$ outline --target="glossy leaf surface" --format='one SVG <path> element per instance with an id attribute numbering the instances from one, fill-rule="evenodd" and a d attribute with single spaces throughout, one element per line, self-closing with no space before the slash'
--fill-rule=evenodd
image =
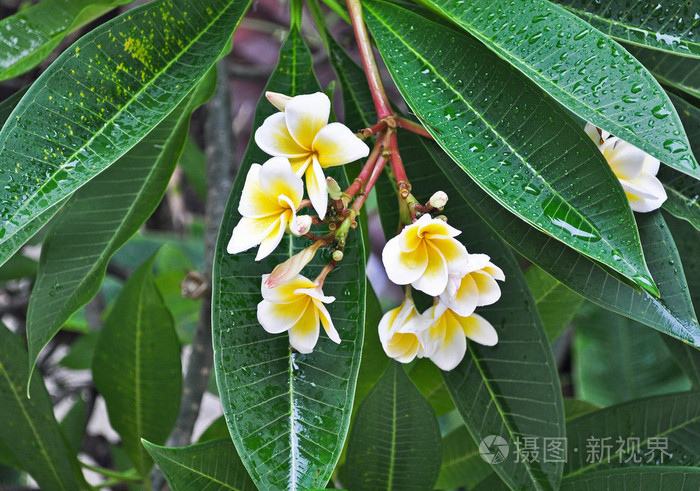
<path id="1" fill-rule="evenodd" d="M 338 345 L 330 341 L 323 331 L 313 352 L 307 355 L 291 352 L 287 334 L 272 335 L 264 331 L 257 321 L 256 309 L 261 297 L 261 276 L 272 271 L 273 267 L 309 244 L 308 240 L 285 238 L 275 252 L 260 262 L 254 262 L 255 250 L 235 255 L 227 254 L 226 248 L 231 232 L 240 219 L 237 209 L 246 174 L 252 163 L 264 163 L 269 157 L 251 142 L 244 158 L 227 207 L 218 241 L 214 265 L 213 309 L 215 364 L 217 380 L 228 425 L 241 458 L 257 486 L 263 489 L 287 489 L 322 488 L 329 479 L 341 452 L 349 422 L 360 360 L 365 316 L 365 289 L 364 256 L 359 227 L 349 235 L 343 259 L 325 280 L 323 290 L 326 295 L 336 296 L 336 300 L 327 307 L 343 342 Z M 312 71 L 312 57 L 297 31 L 293 29 L 282 47 L 279 64 L 265 89 L 291 95 L 314 92 L 320 89 Z M 302 273 L 313 279 L 331 257 L 323 250 Z M 256 109 L 254 128 L 277 110 L 263 98 Z M 327 170 L 343 188 L 348 184 L 341 167 Z"/>
<path id="2" fill-rule="evenodd" d="M 235 447 L 230 439 L 218 439 L 212 441 L 181 448 L 170 448 L 159 446 L 144 440 L 143 444 L 167 479 L 171 489 L 175 491 L 200 490 L 200 491 L 215 490 L 255 491 L 256 488 L 236 452 Z"/>
<path id="3" fill-rule="evenodd" d="M 489 435 L 498 435 L 505 439 L 514 452 L 516 439 L 526 436 L 559 437 L 564 433 L 564 418 L 558 374 L 550 347 L 537 312 L 536 306 L 518 265 L 508 248 L 467 205 L 459 195 L 460 182 L 446 178 L 434 161 L 426 146 L 448 158 L 437 146 L 411 134 L 401 132 L 399 142 L 402 155 L 412 157 L 403 161 L 411 180 L 413 193 L 419 202 L 426 202 L 436 189 L 436 184 L 451 197 L 444 211 L 450 224 L 463 232 L 459 237 L 470 253 L 484 253 L 489 255 L 492 262 L 504 270 L 506 279 L 500 286 L 503 295 L 494 305 L 478 308 L 476 312 L 486 318 L 497 330 L 500 342 L 494 347 L 486 347 L 468 341 L 466 359 L 452 371 L 442 373 L 451 396 L 474 440 L 479 441 Z M 506 461 L 492 467 L 511 486 L 539 489 L 556 488 L 562 468 L 561 463 L 516 462 L 516 458 L 512 453 Z M 395 195 L 379 188 L 380 211 L 396 209 Z"/>
<path id="4" fill-rule="evenodd" d="M 593 143 L 569 115 L 525 77 L 469 36 L 431 22 L 406 10 L 382 2 L 374 1 L 365 5 L 368 24 L 391 74 L 411 109 L 416 113 L 439 144 L 456 161 L 442 168 L 451 180 L 457 174 L 465 172 L 499 203 L 531 224 L 586 255 L 606 264 L 653 292 L 655 288 L 646 267 L 629 205 L 616 177 Z M 484 73 L 474 67 L 489 66 L 487 81 L 483 77 Z"/>
<path id="5" fill-rule="evenodd" d="M 106 402 L 111 425 L 120 435 L 126 452 L 139 473 L 145 477 L 152 462 L 141 442 L 141 438 L 164 443 L 177 416 L 182 385 L 180 349 L 174 327 L 174 322 L 154 282 L 152 272 L 155 254 L 130 276 L 106 319 L 96 347 L 93 362 L 93 376 L 95 385 Z"/>
<path id="6" fill-rule="evenodd" d="M 462 487 L 470 489 L 485 478 L 492 472 L 491 468 L 482 458 L 479 453 L 479 448 L 465 427 L 460 427 L 445 436 L 442 442 L 442 463 L 439 476 L 435 488 L 440 489 L 450 489 Z"/>
<path id="7" fill-rule="evenodd" d="M 684 57 L 643 48 L 635 46 L 626 45 L 625 48 L 649 70 L 658 80 L 667 85 L 670 85 L 696 97 L 700 97 L 700 65 L 697 59 Z"/>
<path id="8" fill-rule="evenodd" d="M 44 0 L 0 21 L 0 44 L 3 48 L 0 52 L 0 80 L 16 77 L 36 66 L 69 34 L 102 15 L 117 6 L 129 3 L 133 0 Z"/>
<path id="9" fill-rule="evenodd" d="M 183 102 L 144 139 L 112 166 L 76 192 L 57 217 L 42 249 L 39 274 L 31 295 L 27 320 L 27 331 L 30 359 L 32 364 L 41 350 L 72 315 L 99 291 L 110 258 L 143 224 L 155 209 L 165 192 L 185 141 L 192 111 L 209 97 L 214 89 L 216 76 L 213 71 Z"/>
<path id="10" fill-rule="evenodd" d="M 700 441 L 697 437 L 700 426 L 700 395 L 697 391 L 684 393 L 670 394 L 632 401 L 591 413 L 569 422 L 567 426 L 567 440 L 569 451 L 569 457 L 564 470 L 565 478 L 593 471 L 618 467 L 630 467 L 638 470 L 639 465 L 697 466 L 700 461 Z M 599 439 L 608 438 L 609 451 L 603 454 L 603 458 L 593 458 L 585 451 L 587 442 L 592 436 Z M 664 456 L 658 446 L 659 438 L 668 443 Z M 640 439 L 628 441 L 630 437 Z M 578 448 L 579 452 L 574 452 L 573 448 Z M 619 437 L 623 440 L 615 442 Z"/>
<path id="11" fill-rule="evenodd" d="M 629 142 L 683 172 L 700 178 L 700 168 L 689 149 L 688 141 L 672 104 L 658 83 L 633 56 L 626 52 L 624 48 L 583 20 L 546 0 L 529 0 L 522 2 L 513 2 L 506 0 L 471 0 L 467 2 L 448 0 L 422 0 L 427 4 L 466 30 L 536 83 L 561 104 L 582 118 Z"/>
<path id="12" fill-rule="evenodd" d="M 696 29 L 698 25 L 697 20 L 700 15 L 700 9 L 697 2 L 678 0 L 667 0 L 662 3 L 640 0 L 629 2 L 609 2 L 603 3 L 592 0 L 556 0 L 554 1 L 585 20 L 597 29 L 610 36 L 622 41 L 650 48 L 696 58 L 700 57 L 700 35 Z"/>
<path id="13" fill-rule="evenodd" d="M 19 339 L 3 325 L 0 325 L 0 417 L 4 423 L 0 425 L 0 439 L 15 461 L 38 482 L 43 489 L 67 490 L 86 489 L 74 455 L 66 443 L 53 414 L 52 402 L 40 376 L 35 374 L 29 387 L 29 399 L 27 395 L 27 357 L 25 349 Z"/>
<path id="14" fill-rule="evenodd" d="M 677 365 L 662 339 L 663 334 L 654 331 L 641 324 L 591 304 L 588 304 L 577 313 L 575 321 L 574 347 L 572 352 L 574 377 L 577 397 L 601 406 L 607 406 L 652 395 L 688 390 L 691 384 Z"/>
<path id="15" fill-rule="evenodd" d="M 661 293 L 660 299 L 644 291 L 640 292 L 599 264 L 565 246 L 531 227 L 501 207 L 466 176 L 456 174 L 453 178 L 456 189 L 489 226 L 519 253 L 575 292 L 601 306 L 636 320 L 695 346 L 700 346 L 700 327 L 688 296 L 685 278 L 677 273 L 668 261 L 679 262 L 675 246 L 659 212 L 636 215 L 650 269 L 659 286 Z M 449 160 L 443 153 L 431 146 L 426 147 L 436 161 Z"/>
<path id="16" fill-rule="evenodd" d="M 36 217 L 96 176 L 138 142 L 169 114 L 202 78 L 227 45 L 232 33 L 249 3 L 244 0 L 219 0 L 214 2 L 175 0 L 158 0 L 132 10 L 95 29 L 62 54 L 30 88 L 0 132 L 0 219 L 0 244 L 12 239 Z"/>
<path id="17" fill-rule="evenodd" d="M 440 430 L 433 410 L 410 380 L 399 362 L 393 361 L 358 410 L 349 439 L 347 459 L 347 488 L 360 491 L 384 489 L 389 490 L 431 490 L 439 474 L 441 460 L 441 441 Z"/>
<path id="18" fill-rule="evenodd" d="M 624 469 L 617 469 L 586 474 L 576 478 L 568 479 L 562 483 L 561 491 L 586 491 L 600 489 L 635 489 L 649 491 L 664 489 L 672 489 L 676 491 L 692 491 L 700 488 L 700 469 L 659 466 L 655 467 Z"/>
<path id="19" fill-rule="evenodd" d="M 549 341 L 553 342 L 563 331 L 573 318 L 584 299 L 538 267 L 533 265 L 525 271 L 524 275 L 534 299 Z"/>

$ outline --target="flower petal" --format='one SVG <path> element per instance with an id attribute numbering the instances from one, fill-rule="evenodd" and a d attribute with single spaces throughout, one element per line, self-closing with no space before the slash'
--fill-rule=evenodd
<path id="1" fill-rule="evenodd" d="M 282 211 L 277 201 L 276 196 L 272 198 L 265 193 L 260 186 L 259 175 L 262 166 L 258 164 L 253 164 L 247 174 L 238 208 L 239 213 L 244 217 L 255 218 L 259 218 L 278 214 Z"/>
<path id="2" fill-rule="evenodd" d="M 296 293 L 297 290 L 316 287 L 311 280 L 299 274 L 283 283 L 271 288 L 267 286 L 267 281 L 270 275 L 262 275 L 262 282 L 261 291 L 263 299 L 275 303 L 291 303 L 299 300 L 299 297 Z"/>
<path id="3" fill-rule="evenodd" d="M 413 287 L 431 296 L 437 296 L 444 292 L 447 286 L 448 278 L 448 273 L 447 264 L 443 255 L 437 248 L 428 243 L 426 248 L 428 259 L 428 263 L 422 275 L 415 281 L 411 283 Z"/>
<path id="4" fill-rule="evenodd" d="M 341 339 L 338 333 L 333 324 L 332 320 L 328 311 L 326 307 L 319 300 L 313 299 L 313 303 L 315 307 L 318 311 L 320 317 L 321 323 L 324 329 L 330 340 L 336 343 L 340 345 Z"/>
<path id="5" fill-rule="evenodd" d="M 259 181 L 262 191 L 269 197 L 276 199 L 281 207 L 286 207 L 279 200 L 279 196 L 286 196 L 293 204 L 292 209 L 297 209 L 303 197 L 303 181 L 292 170 L 291 164 L 288 159 L 281 157 L 273 157 L 263 164 L 259 172 Z"/>
<path id="6" fill-rule="evenodd" d="M 282 304 L 277 304 L 264 300 L 257 304 L 257 318 L 262 327 L 269 333 L 276 334 L 289 330 L 294 325 L 306 311 L 308 302 L 302 299 L 292 303 Z"/>
<path id="7" fill-rule="evenodd" d="M 459 318 L 459 322 L 462 328 L 464 335 L 471 340 L 479 344 L 487 346 L 493 346 L 497 344 L 498 340 L 498 334 L 494 327 L 484 318 L 477 314 L 470 315 L 472 316 Z"/>
<path id="8" fill-rule="evenodd" d="M 486 272 L 477 271 L 470 274 L 478 288 L 478 306 L 484 306 L 493 304 L 501 297 L 501 291 L 499 286 L 494 278 Z M 460 314 L 461 315 L 467 315 L 472 314 Z"/>
<path id="9" fill-rule="evenodd" d="M 331 303 L 335 301 L 335 297 L 331 296 L 325 296 L 322 291 L 320 287 L 315 285 L 310 288 L 301 288 L 297 289 L 294 293 L 298 295 L 306 295 L 323 303 Z"/>
<path id="10" fill-rule="evenodd" d="M 289 341 L 291 346 L 299 352 L 304 354 L 311 353 L 317 342 L 319 337 L 319 319 L 317 310 L 310 302 L 303 314 L 289 331 Z"/>
<path id="11" fill-rule="evenodd" d="M 402 363 L 410 363 L 421 351 L 420 341 L 416 335 L 412 333 L 394 333 L 388 342 L 384 343 L 382 345 L 386 354 L 390 357 Z"/>
<path id="12" fill-rule="evenodd" d="M 323 93 L 318 92 L 313 94 L 300 95 L 294 97 L 286 103 L 284 114 L 286 125 L 292 138 L 302 147 L 311 151 L 315 137 L 320 130 L 327 125 L 331 106 L 329 98 Z"/>
<path id="13" fill-rule="evenodd" d="M 255 141 L 259 148 L 269 155 L 278 157 L 297 158 L 309 155 L 309 148 L 305 148 L 299 145 L 292 137 L 286 125 L 285 117 L 285 113 L 279 112 L 267 117 L 262 125 L 255 131 Z"/>
<path id="14" fill-rule="evenodd" d="M 310 200 L 321 221 L 325 216 L 328 205 L 328 196 L 326 180 L 321 167 L 316 158 L 314 156 L 312 165 L 308 167 L 305 174 L 306 178 L 307 190 Z"/>
<path id="15" fill-rule="evenodd" d="M 448 273 L 452 275 L 463 276 L 470 268 L 470 257 L 464 245 L 456 239 L 450 238 L 444 238 L 446 239 L 432 240 L 429 242 L 440 251 L 446 263 Z"/>
<path id="16" fill-rule="evenodd" d="M 440 295 L 440 302 L 446 305 L 450 309 L 460 316 L 467 316 L 473 313 L 479 302 L 480 292 L 476 282 L 471 274 L 466 274 L 461 280 L 457 290 L 454 294 L 450 294 L 448 289 Z"/>
<path id="17" fill-rule="evenodd" d="M 415 224 L 419 224 L 419 235 L 425 239 L 444 239 L 456 237 L 461 234 L 461 231 L 449 225 L 444 220 L 433 218 L 421 222 L 420 218 Z M 423 215 L 421 218 L 430 215 Z"/>
<path id="18" fill-rule="evenodd" d="M 317 154 L 321 166 L 325 168 L 334 166 L 343 165 L 368 156 L 370 151 L 369 147 L 348 128 L 341 123 L 335 122 L 327 125 L 320 130 L 313 141 L 312 150 Z"/>
<path id="19" fill-rule="evenodd" d="M 277 229 L 272 229 L 268 235 L 261 242 L 255 260 L 259 261 L 271 254 L 280 243 L 288 225 L 292 217 L 293 212 L 288 210 L 278 217 L 279 225 Z"/>
<path id="20" fill-rule="evenodd" d="M 645 152 L 631 144 L 623 140 L 619 140 L 617 145 L 610 151 L 606 157 L 609 164 L 616 176 L 621 179 L 630 180 L 636 179 L 642 172 L 644 162 L 647 156 Z"/>
<path id="21" fill-rule="evenodd" d="M 389 340 L 394 331 L 392 328 L 396 318 L 403 306 L 400 306 L 385 313 L 382 317 L 379 323 L 378 327 L 378 331 L 380 340 L 383 344 Z"/>
<path id="22" fill-rule="evenodd" d="M 275 230 L 279 226 L 280 216 L 270 216 L 261 218 L 251 218 L 243 217 L 238 223 L 233 231 L 227 247 L 228 254 L 236 254 L 249 249 L 259 244 Z"/>
<path id="23" fill-rule="evenodd" d="M 667 194 L 663 186 L 655 176 L 644 174 L 633 183 L 621 181 L 622 186 L 626 193 L 632 210 L 638 212 L 648 212 L 660 208 L 667 198 Z"/>
<path id="24" fill-rule="evenodd" d="M 445 319 L 445 332 L 443 340 L 431 355 L 430 358 L 439 368 L 445 371 L 453 370 L 462 360 L 466 353 L 466 339 L 460 324 L 454 315 L 446 312 L 447 319 Z"/>
<path id="25" fill-rule="evenodd" d="M 419 278 L 425 270 L 428 264 L 428 256 L 424 242 L 415 251 L 408 253 L 401 252 L 400 243 L 399 235 L 388 241 L 383 250 L 382 255 L 382 261 L 389 279 L 396 284 L 401 285 L 411 284 Z"/>

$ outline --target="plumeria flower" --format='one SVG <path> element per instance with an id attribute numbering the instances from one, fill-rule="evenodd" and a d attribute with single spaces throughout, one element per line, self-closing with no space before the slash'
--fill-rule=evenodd
<path id="1" fill-rule="evenodd" d="M 494 346 L 498 341 L 498 335 L 494 327 L 485 319 L 479 315 L 474 313 L 468 316 L 461 316 L 448 308 L 441 308 L 439 303 L 422 313 L 431 323 L 429 328 L 417 334 L 427 355 L 441 370 L 448 371 L 456 367 L 462 360 L 466 353 L 466 338 L 483 345 Z"/>
<path id="2" fill-rule="evenodd" d="M 380 322 L 378 328 L 380 340 L 387 355 L 403 363 L 409 363 L 417 356 L 422 357 L 424 353 L 421 343 L 416 333 L 423 331 L 429 327 L 430 323 L 417 310 L 409 292 L 402 305 L 385 313 Z"/>
<path id="3" fill-rule="evenodd" d="M 321 241 L 316 241 L 311 245 L 282 263 L 277 265 L 267 277 L 264 283 L 266 287 L 273 288 L 299 275 L 304 267 L 313 259 L 318 249 L 325 244 Z"/>
<path id="4" fill-rule="evenodd" d="M 277 157 L 269 160 L 262 165 L 253 164 L 247 175 L 238 209 L 242 217 L 234 229 L 227 247 L 227 253 L 235 254 L 261 244 L 255 259 L 260 260 L 271 254 L 280 242 L 288 227 L 294 235 L 301 235 L 306 227 L 303 222 L 297 223 L 296 211 L 300 205 L 303 195 L 303 184 L 300 177 L 293 173 L 289 160 Z"/>
<path id="5" fill-rule="evenodd" d="M 445 291 L 450 276 L 462 276 L 469 266 L 469 255 L 465 247 L 453 237 L 462 233 L 442 220 L 433 218 L 426 214 L 412 224 L 405 227 L 399 235 L 389 240 L 383 250 L 382 259 L 389 279 L 396 284 L 403 285 L 411 284 L 415 288 L 433 296 L 439 295 Z"/>
<path id="6" fill-rule="evenodd" d="M 620 182 L 627 196 L 632 210 L 639 212 L 648 212 L 659 208 L 667 198 L 664 187 L 656 177 L 660 166 L 660 161 L 631 144 L 604 131 L 599 132 L 594 125 L 587 123 L 585 128 L 586 132 L 596 144 Z"/>
<path id="7" fill-rule="evenodd" d="M 440 303 L 438 308 L 448 308 L 460 316 L 468 316 L 472 314 L 476 307 L 494 304 L 501 297 L 501 289 L 495 280 L 504 281 L 505 276 L 502 270 L 490 262 L 489 256 L 482 254 L 469 254 L 469 268 L 464 276 L 452 276 L 446 289 L 440 296 Z"/>
<path id="8" fill-rule="evenodd" d="M 290 98 L 281 94 L 267 92 L 267 97 L 281 112 L 271 115 L 255 133 L 255 140 L 258 146 L 269 155 L 289 158 L 294 171 L 299 176 L 305 175 L 308 193 L 311 203 L 321 219 L 325 217 L 328 201 L 327 184 L 323 169 L 346 164 L 367 156 L 370 148 L 344 125 L 336 122 L 328 124 L 331 104 L 328 97 L 322 93 L 295 96 Z"/>
<path id="9" fill-rule="evenodd" d="M 290 345 L 300 353 L 311 353 L 319 338 L 319 320 L 330 340 L 339 344 L 341 340 L 333 324 L 329 313 L 325 305 L 333 302 L 336 298 L 323 295 L 321 287 L 302 275 L 298 275 L 273 288 L 269 288 L 266 284 L 269 275 L 262 275 L 262 293 L 263 299 L 257 306 L 257 318 L 262 327 L 268 332 L 274 334 L 288 332 Z"/>

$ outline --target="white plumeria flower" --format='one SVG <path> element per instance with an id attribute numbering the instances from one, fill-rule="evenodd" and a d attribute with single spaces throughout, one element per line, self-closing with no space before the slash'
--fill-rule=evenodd
<path id="1" fill-rule="evenodd" d="M 389 279 L 396 284 L 403 285 L 409 284 L 429 295 L 436 296 L 444 292 L 448 283 L 449 276 L 462 276 L 469 266 L 469 255 L 465 247 L 453 237 L 462 233 L 442 220 L 433 218 L 426 214 L 414 223 L 404 228 L 400 234 L 388 241 L 383 250 L 382 259 Z"/>
<path id="2" fill-rule="evenodd" d="M 466 353 L 466 338 L 483 345 L 494 346 L 498 341 L 498 335 L 495 329 L 486 319 L 475 313 L 465 317 L 458 315 L 449 308 L 440 308 L 438 303 L 422 314 L 431 322 L 429 329 L 420 332 L 418 336 L 425 351 L 425 355 L 431 359 L 441 370 L 448 371 L 459 365 Z"/>
<path id="3" fill-rule="evenodd" d="M 472 314 L 476 307 L 494 304 L 501 297 L 501 290 L 495 280 L 504 281 L 505 276 L 502 270 L 490 262 L 489 256 L 484 254 L 469 254 L 469 268 L 463 277 L 455 276 L 451 277 L 446 289 L 440 296 L 440 303 L 438 308 L 448 308 L 460 316 L 468 316 Z"/>
<path id="4" fill-rule="evenodd" d="M 265 286 L 269 288 L 273 288 L 299 275 L 304 267 L 313 259 L 318 249 L 323 245 L 323 241 L 316 241 L 311 245 L 282 263 L 277 265 L 270 274 L 266 276 Z"/>
<path id="5" fill-rule="evenodd" d="M 319 338 L 319 320 L 330 340 L 339 344 L 341 340 L 333 324 L 329 313 L 324 304 L 332 303 L 336 298 L 323 295 L 321 287 L 302 275 L 298 275 L 283 283 L 273 288 L 266 287 L 266 281 L 269 275 L 263 275 L 261 288 L 263 299 L 257 306 L 257 318 L 262 327 L 268 332 L 274 334 L 288 331 L 290 345 L 300 353 L 311 353 Z"/>
<path id="6" fill-rule="evenodd" d="M 325 217 L 328 201 L 327 184 L 323 169 L 346 164 L 367 156 L 370 148 L 344 125 L 336 122 L 328 124 L 331 104 L 329 98 L 324 94 L 319 92 L 314 94 L 302 95 L 289 98 L 281 94 L 271 93 L 265 94 L 281 112 L 271 115 L 255 133 L 255 140 L 258 146 L 269 155 L 289 158 L 294 171 L 299 176 L 305 175 L 309 199 L 321 219 Z"/>
<path id="7" fill-rule="evenodd" d="M 410 363 L 416 356 L 422 357 L 424 352 L 417 333 L 427 329 L 430 325 L 429 321 L 418 312 L 410 294 L 407 294 L 402 305 L 385 313 L 380 322 L 378 328 L 380 340 L 385 351 L 388 356 L 402 363 Z"/>
<path id="8" fill-rule="evenodd" d="M 667 198 L 666 192 L 660 181 L 656 178 L 660 165 L 660 161 L 631 144 L 604 131 L 599 132 L 594 125 L 587 123 L 585 128 L 586 132 L 596 144 L 620 182 L 627 196 L 632 210 L 639 212 L 648 212 L 659 208 Z"/>
<path id="9" fill-rule="evenodd" d="M 238 211 L 243 216 L 234 229 L 227 247 L 227 253 L 236 254 L 261 244 L 255 259 L 260 260 L 271 254 L 280 242 L 288 227 L 294 235 L 300 235 L 296 213 L 303 197 L 303 184 L 300 178 L 294 173 L 288 159 L 276 157 L 269 160 L 262 165 L 253 164 L 248 172 L 239 204 Z"/>

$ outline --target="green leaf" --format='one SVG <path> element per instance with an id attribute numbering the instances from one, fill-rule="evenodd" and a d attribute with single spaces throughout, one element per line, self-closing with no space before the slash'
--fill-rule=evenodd
<path id="1" fill-rule="evenodd" d="M 563 399 L 565 412 L 567 422 L 571 420 L 600 409 L 600 407 L 586 401 L 566 397 Z"/>
<path id="2" fill-rule="evenodd" d="M 439 476 L 435 488 L 440 489 L 450 489 L 462 487 L 471 489 L 493 472 L 491 468 L 480 456 L 479 449 L 466 428 L 462 426 L 453 431 L 442 439 L 442 463 Z"/>
<path id="3" fill-rule="evenodd" d="M 439 474 L 441 459 L 441 441 L 440 430 L 432 408 L 409 379 L 400 363 L 393 361 L 375 387 L 365 399 L 358 410 L 348 444 L 347 465 L 347 488 L 354 490 L 431 490 Z"/>
<path id="4" fill-rule="evenodd" d="M 0 57 L 0 81 L 18 76 L 32 69 L 53 51 L 66 36 L 101 16 L 117 6 L 129 3 L 133 0 L 44 0 L 0 21 L 0 42 L 3 46 L 3 51 Z"/>
<path id="5" fill-rule="evenodd" d="M 640 465 L 696 466 L 700 463 L 700 441 L 696 436 L 700 428 L 700 392 L 687 392 L 653 397 L 632 401 L 593 412 L 569 422 L 567 428 L 568 459 L 564 471 L 565 479 L 588 472 L 616 467 L 630 467 L 638 470 Z M 590 443 L 593 438 L 600 441 L 606 437 L 606 449 L 599 445 L 596 450 L 603 450 L 602 458 L 591 450 L 594 444 Z M 655 445 L 668 443 L 662 458 L 660 449 L 650 453 Z"/>
<path id="6" fill-rule="evenodd" d="M 19 233 L 37 216 L 96 176 L 136 144 L 170 113 L 198 83 L 228 45 L 232 33 L 249 4 L 250 0 L 221 0 L 213 2 L 178 0 L 157 0 L 127 12 L 87 34 L 56 60 L 29 89 L 0 132 L 0 219 L 0 243 L 4 243 Z"/>
<path id="7" fill-rule="evenodd" d="M 656 289 L 645 264 L 633 218 L 627 199 L 610 167 L 590 139 L 570 116 L 528 79 L 472 38 L 434 23 L 401 8 L 373 0 L 364 6 L 369 26 L 390 72 L 411 109 L 418 115 L 437 142 L 455 162 L 441 168 L 450 179 L 465 172 L 504 207 L 524 220 L 582 253 L 608 265 L 655 294 Z M 487 71 L 474 70 L 474 67 L 489 67 Z"/>
<path id="8" fill-rule="evenodd" d="M 571 321 L 584 300 L 581 296 L 571 290 L 541 269 L 534 265 L 525 270 L 524 275 L 534 299 L 549 341 L 553 342 Z"/>
<path id="9" fill-rule="evenodd" d="M 188 180 L 200 198 L 205 199 L 207 194 L 206 185 L 206 158 L 204 153 L 191 138 L 187 138 L 186 142 L 178 163 L 182 168 Z"/>
<path id="10" fill-rule="evenodd" d="M 323 288 L 325 294 L 337 297 L 327 308 L 343 341 L 338 345 L 330 341 L 323 331 L 313 353 L 307 355 L 291 352 L 287 335 L 269 335 L 257 322 L 256 307 L 260 299 L 261 275 L 272 271 L 275 266 L 309 244 L 308 240 L 286 238 L 273 254 L 259 262 L 254 261 L 255 251 L 233 255 L 227 253 L 226 248 L 231 232 L 240 218 L 237 209 L 245 178 L 252 163 L 266 161 L 269 157 L 251 142 L 246 152 L 224 216 L 215 254 L 213 289 L 214 360 L 219 390 L 230 431 L 240 455 L 257 486 L 266 489 L 298 489 L 323 487 L 330 477 L 341 452 L 348 427 L 361 356 L 365 310 L 364 252 L 359 228 L 349 234 L 344 257 L 326 279 Z M 320 88 L 312 72 L 312 57 L 296 29 L 292 29 L 281 50 L 279 63 L 265 89 L 292 95 L 315 92 Z M 325 249 L 302 273 L 312 279 L 331 258 Z M 255 112 L 254 128 L 277 110 L 262 97 Z M 349 185 L 341 167 L 327 171 L 343 188 Z"/>
<path id="11" fill-rule="evenodd" d="M 562 484 L 561 491 L 585 491 L 599 489 L 637 489 L 641 491 L 667 490 L 682 491 L 693 491 L 700 488 L 700 469 L 681 467 L 659 466 L 657 467 L 650 467 L 619 469 L 592 473 L 566 480 Z"/>
<path id="12" fill-rule="evenodd" d="M 597 29 L 618 40 L 652 49 L 674 53 L 689 57 L 700 58 L 700 38 L 695 31 L 697 20 L 694 16 L 697 12 L 697 6 L 685 0 L 667 0 L 663 3 L 652 3 L 645 0 L 637 0 L 623 4 L 618 2 L 610 2 L 604 3 L 586 0 L 554 0 L 559 4 L 588 22 Z"/>
<path id="13" fill-rule="evenodd" d="M 38 276 L 31 295 L 27 318 L 27 335 L 31 364 L 35 362 L 41 350 L 72 315 L 98 292 L 111 256 L 137 231 L 156 208 L 166 190 L 186 138 L 192 111 L 210 97 L 216 86 L 215 72 L 211 72 L 200 85 L 164 120 L 144 139 L 112 166 L 75 193 L 57 217 L 42 249 Z"/>
<path id="14" fill-rule="evenodd" d="M 239 491 L 253 491 L 257 489 L 247 472 L 240 459 L 233 444 L 230 439 L 220 439 L 181 448 L 170 448 L 158 446 L 143 439 L 143 444 L 165 476 L 173 491 L 179 491 L 213 489 L 227 489 Z"/>
<path id="15" fill-rule="evenodd" d="M 506 439 L 512 450 L 517 439 L 528 436 L 561 438 L 564 432 L 564 417 L 558 373 L 550 346 L 520 268 L 508 248 L 467 205 L 460 195 L 461 182 L 448 179 L 432 159 L 437 155 L 448 158 L 434 143 L 410 134 L 400 134 L 400 154 L 412 157 L 404 160 L 406 171 L 411 180 L 413 193 L 419 202 L 426 202 L 436 189 L 436 184 L 451 198 L 444 212 L 451 225 L 462 231 L 461 237 L 469 253 L 488 253 L 492 262 L 505 270 L 506 281 L 501 284 L 502 297 L 495 305 L 477 309 L 477 313 L 489 320 L 499 333 L 499 343 L 494 347 L 485 347 L 469 341 L 466 359 L 451 372 L 443 372 L 445 383 L 474 440 L 479 441 L 489 435 L 498 435 Z M 514 457 L 492 467 L 512 485 L 530 488 L 556 487 L 562 467 L 560 463 L 516 463 Z M 395 208 L 395 196 L 380 190 L 380 211 Z"/>
<path id="16" fill-rule="evenodd" d="M 530 0 L 514 3 L 507 0 L 474 0 L 465 5 L 461 0 L 421 0 L 426 4 L 467 31 L 538 85 L 561 104 L 582 118 L 629 142 L 678 170 L 700 178 L 700 169 L 692 153 L 688 152 L 689 144 L 673 106 L 658 83 L 633 56 L 617 43 L 592 27 L 585 21 L 547 1 Z"/>
<path id="17" fill-rule="evenodd" d="M 442 416 L 454 410 L 455 406 L 453 402 L 442 377 L 440 369 L 428 359 L 418 359 L 412 365 L 408 373 L 411 380 L 416 386 L 423 396 L 430 404 L 438 417 Z"/>
<path id="18" fill-rule="evenodd" d="M 676 243 L 685 274 L 692 302 L 696 312 L 700 310 L 700 244 L 697 231 L 690 227 L 686 223 L 672 217 L 667 217 L 667 223 Z M 680 341 L 664 336 L 664 342 L 681 368 L 689 378 L 695 389 L 700 389 L 700 350 Z"/>
<path id="19" fill-rule="evenodd" d="M 668 53 L 664 53 L 639 47 L 626 45 L 625 48 L 654 75 L 657 80 L 666 85 L 670 85 L 696 97 L 700 97 L 700 65 L 697 61 L 697 59 L 684 57 Z"/>
<path id="20" fill-rule="evenodd" d="M 60 427 L 71 450 L 73 455 L 77 456 L 81 448 L 82 440 L 85 434 L 86 427 L 85 412 L 85 401 L 79 396 L 75 401 L 73 405 L 60 422 Z"/>
<path id="21" fill-rule="evenodd" d="M 689 382 L 675 362 L 661 339 L 663 335 L 613 312 L 589 304 L 578 313 L 574 322 L 576 327 L 573 354 L 573 370 L 577 397 L 601 406 L 606 406 L 651 395 L 686 390 L 690 388 Z"/>
<path id="22" fill-rule="evenodd" d="M 641 293 L 617 276 L 611 274 L 606 268 L 534 229 L 501 207 L 467 177 L 455 175 L 453 179 L 458 191 L 489 227 L 518 252 L 566 286 L 580 295 L 605 308 L 621 314 L 696 346 L 700 346 L 700 327 L 688 298 L 687 287 L 681 275 L 677 275 L 669 262 L 680 262 L 672 239 L 659 212 L 640 214 L 636 216 L 646 257 L 650 258 L 649 266 L 653 276 L 658 282 L 661 293 L 660 298 L 643 291 Z M 430 146 L 429 150 L 436 161 L 449 159 L 442 153 Z"/>
<path id="23" fill-rule="evenodd" d="M 68 448 L 54 416 L 51 400 L 40 376 L 36 373 L 32 378 L 27 397 L 28 378 L 26 369 L 27 359 L 26 351 L 19 339 L 4 326 L 0 324 L 0 418 L 3 422 L 0 426 L 0 439 L 10 452 L 16 462 L 37 481 L 43 489 L 72 491 L 86 488 L 73 452 Z"/>
<path id="24" fill-rule="evenodd" d="M 71 346 L 71 348 L 67 355 L 60 360 L 59 364 L 64 367 L 76 370 L 90 370 L 92 366 L 92 361 L 99 336 L 99 332 L 90 332 L 79 337 Z"/>
<path id="25" fill-rule="evenodd" d="M 16 254 L 0 267 L 0 282 L 19 279 L 27 277 L 32 277 L 36 276 L 38 269 L 38 262 L 21 254 Z"/>
<path id="26" fill-rule="evenodd" d="M 180 354 L 180 347 L 175 333 L 173 320 L 153 280 L 152 270 L 155 259 L 154 254 L 131 275 L 124 286 L 106 320 L 96 347 L 93 362 L 93 377 L 95 385 L 105 400 L 111 425 L 120 435 L 126 452 L 140 474 L 145 477 L 151 465 L 151 460 L 141 443 L 141 437 L 156 442 L 164 442 L 178 414 L 182 382 Z"/>
<path id="27" fill-rule="evenodd" d="M 657 176 L 664 185 L 668 198 L 663 204 L 663 208 L 670 213 L 691 223 L 696 229 L 700 230 L 700 181 L 693 179 L 666 166 L 662 166 Z M 669 94 L 671 99 L 679 114 L 686 130 L 693 152 L 700 155 L 700 110 L 677 96 Z"/>

